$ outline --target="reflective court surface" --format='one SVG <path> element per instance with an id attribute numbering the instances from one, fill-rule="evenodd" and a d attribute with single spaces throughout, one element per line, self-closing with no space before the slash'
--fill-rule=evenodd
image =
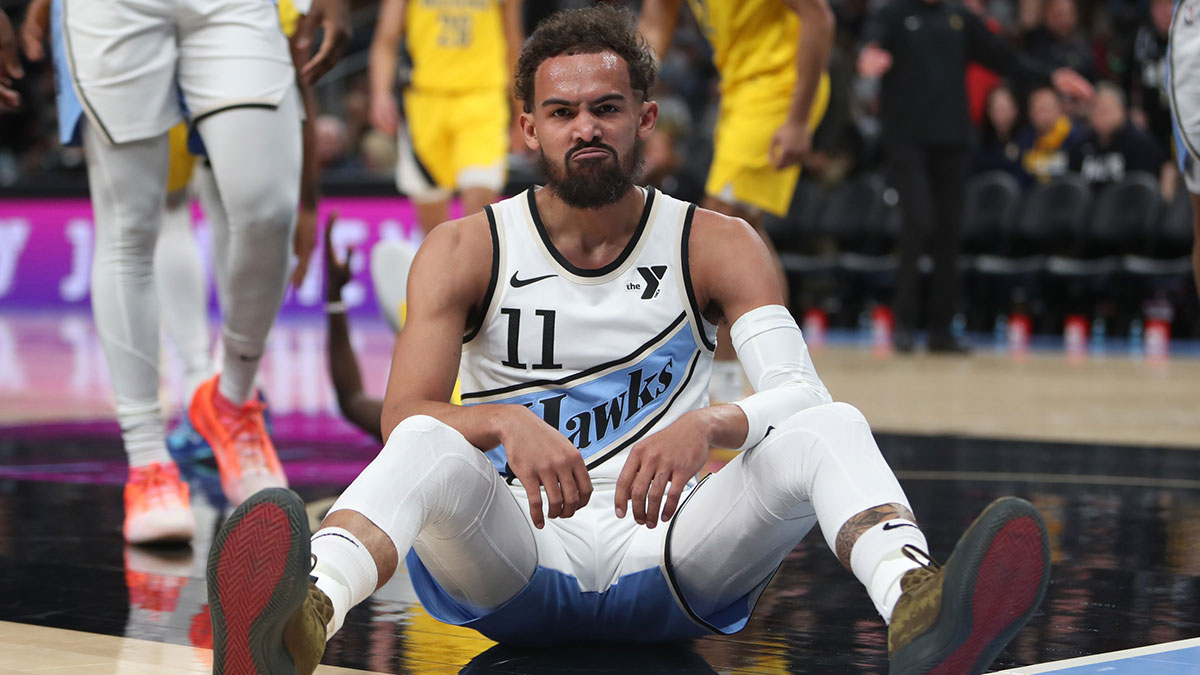
<path id="1" fill-rule="evenodd" d="M 1200 435 L 1193 434 L 1200 408 L 1194 386 L 1175 381 L 1198 365 L 1185 356 L 1156 371 L 1122 357 L 1068 366 L 1061 354 L 1047 353 L 1025 376 L 1032 391 L 1075 378 L 1094 389 L 1089 372 L 1117 371 L 1110 384 L 1125 406 L 1097 402 L 1094 395 L 1063 402 L 1054 415 L 1079 428 L 1046 437 L 1079 436 L 1075 442 L 1034 440 L 1021 428 L 1004 440 L 975 433 L 963 414 L 943 409 L 948 434 L 876 422 L 880 447 L 903 483 L 936 558 L 947 556 L 961 532 L 989 501 L 1006 493 L 1027 498 L 1042 510 L 1050 530 L 1054 566 L 1051 586 L 1041 610 L 992 667 L 1015 673 L 1200 673 L 1200 537 Z M 89 386 L 72 394 L 68 353 L 43 368 L 23 368 L 24 397 L 3 391 L 4 426 L 0 427 L 0 647 L 0 673 L 173 673 L 208 672 L 211 640 L 203 572 L 209 544 L 226 511 L 215 469 L 200 462 L 181 467 L 191 483 L 198 533 L 190 548 L 125 547 L 120 535 L 125 464 L 115 423 L 105 418 L 105 400 Z M 529 651 L 496 645 L 474 632 L 440 624 L 421 609 L 403 573 L 351 613 L 342 631 L 330 642 L 321 672 L 624 673 L 629 672 L 886 673 L 886 630 L 859 583 L 836 561 L 819 532 L 812 532 L 788 557 L 742 633 L 650 648 L 607 645 Z M 295 383 L 312 377 L 312 393 L 271 387 L 283 368 L 267 368 L 263 380 L 275 406 L 275 441 L 292 483 L 317 521 L 337 494 L 375 455 L 377 444 L 352 430 L 331 412 L 318 339 L 311 360 L 279 358 Z M 948 387 L 961 370 L 969 381 L 993 368 L 1013 376 L 1002 360 L 981 354 L 965 359 L 894 359 L 850 346 L 813 355 L 836 398 L 859 403 L 871 420 L 886 418 L 932 419 L 942 404 L 923 394 L 891 397 L 892 411 L 871 412 L 873 392 L 854 390 L 856 379 L 903 382 L 913 392 Z M 1136 418 L 1138 406 L 1174 433 L 1151 443 L 1109 442 L 1086 420 L 1123 415 Z M 359 335 L 369 389 L 381 390 L 387 363 L 387 336 L 370 327 Z M 1129 396 L 1129 390 L 1151 392 L 1180 385 L 1177 414 L 1163 415 L 1163 399 Z M 320 324 L 280 332 L 302 350 Z M 43 412 L 25 417 L 10 413 L 17 404 Z M 39 357 L 54 354 L 53 342 L 38 340 Z M 994 415 L 978 425 L 986 431 L 997 424 Z"/>

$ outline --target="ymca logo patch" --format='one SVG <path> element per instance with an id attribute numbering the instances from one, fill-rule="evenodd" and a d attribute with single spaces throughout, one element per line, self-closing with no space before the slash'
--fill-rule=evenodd
<path id="1" fill-rule="evenodd" d="M 634 281 L 628 282 L 626 288 L 630 291 L 641 291 L 640 299 L 647 300 L 657 297 L 660 291 L 661 281 L 664 277 L 667 270 L 667 265 L 654 265 L 656 266 L 638 267 L 637 270 L 644 281 L 641 283 Z"/>

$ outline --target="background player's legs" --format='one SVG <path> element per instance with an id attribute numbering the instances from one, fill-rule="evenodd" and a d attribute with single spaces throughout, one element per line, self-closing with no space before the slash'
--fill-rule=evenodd
<path id="1" fill-rule="evenodd" d="M 197 123 L 205 143 L 227 218 L 227 258 L 220 263 L 223 274 L 223 328 L 224 358 L 219 390 L 226 399 L 238 405 L 251 399 L 258 364 L 285 291 L 290 239 L 298 202 L 301 155 L 300 119 L 297 97 L 294 91 L 285 96 L 278 108 L 233 108 L 202 119 Z"/>
<path id="2" fill-rule="evenodd" d="M 179 354 L 184 370 L 186 386 L 185 401 L 190 402 L 197 387 L 213 374 L 207 313 L 208 295 L 205 275 L 201 264 L 199 248 L 192 230 L 191 208 L 188 189 L 184 188 L 167 196 L 162 225 L 154 254 L 154 268 L 163 324 L 167 334 Z"/>
<path id="3" fill-rule="evenodd" d="M 887 148 L 888 181 L 897 191 L 903 217 L 901 234 L 899 240 L 899 269 L 893 305 L 896 323 L 894 342 L 897 351 L 907 352 L 913 349 L 913 333 L 917 328 L 920 294 L 920 275 L 918 264 L 927 232 L 934 219 L 933 199 L 925 151 L 917 147 L 893 144 Z"/>
<path id="4" fill-rule="evenodd" d="M 168 154 L 167 135 L 110 146 L 89 126 L 84 132 L 90 189 L 95 221 L 95 251 L 92 272 L 92 302 L 94 318 L 108 364 L 124 445 L 131 468 L 125 491 L 124 537 L 132 543 L 191 538 L 193 528 L 187 490 L 166 450 L 164 421 L 158 395 L 159 324 L 153 258 L 164 200 Z"/>
<path id="5" fill-rule="evenodd" d="M 131 466 L 142 466 L 155 462 L 169 463 L 164 437 L 164 424 L 159 398 L 159 315 L 155 284 L 153 257 L 163 209 L 168 159 L 167 136 L 109 146 L 90 126 L 84 132 L 90 192 L 96 221 L 96 243 L 92 277 L 92 308 L 109 369 L 123 438 Z"/>
<path id="6" fill-rule="evenodd" d="M 691 608 L 702 617 L 725 608 L 762 584 L 815 523 L 820 522 L 829 546 L 866 587 L 880 614 L 888 621 L 900 593 L 900 577 L 918 564 L 901 555 L 901 547 L 908 543 L 926 551 L 926 540 L 914 522 L 906 497 L 878 449 L 865 418 L 853 406 L 834 402 L 797 413 L 759 445 L 739 455 L 725 468 L 708 478 L 688 499 L 673 523 L 669 555 L 677 580 Z M 884 522 L 899 518 L 902 524 L 883 529 Z"/>
<path id="7" fill-rule="evenodd" d="M 448 199 L 423 200 L 413 198 L 417 214 L 418 223 L 423 236 L 427 236 L 436 226 L 448 219 Z"/>
<path id="8" fill-rule="evenodd" d="M 340 626 L 346 612 L 390 578 L 397 566 L 399 556 L 413 547 L 437 583 L 459 602 L 482 609 L 498 607 L 524 588 L 536 569 L 538 557 L 530 515 L 514 497 L 489 460 L 455 430 L 427 416 L 415 416 L 403 421 L 391 434 L 382 451 L 341 496 L 311 542 L 318 587 L 330 598 L 335 609 L 327 638 Z"/>
<path id="9" fill-rule="evenodd" d="M 468 215 L 476 213 L 483 210 L 483 207 L 494 202 L 498 199 L 498 193 L 493 189 L 486 187 L 464 187 L 461 191 L 462 206 L 464 215 Z"/>
<path id="10" fill-rule="evenodd" d="M 967 168 L 967 156 L 965 148 L 951 146 L 931 149 L 928 159 L 930 185 L 934 199 L 935 229 L 930 247 L 934 266 L 931 282 L 930 303 L 930 348 L 934 351 L 965 351 L 965 345 L 957 342 L 951 331 L 960 289 L 958 263 L 961 224 L 963 217 Z"/>

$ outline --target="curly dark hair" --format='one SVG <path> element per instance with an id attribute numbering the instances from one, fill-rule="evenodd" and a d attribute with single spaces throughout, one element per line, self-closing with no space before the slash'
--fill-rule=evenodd
<path id="1" fill-rule="evenodd" d="M 607 3 L 585 8 L 560 11 L 545 19 L 536 29 L 523 46 L 516 67 L 514 86 L 516 95 L 523 103 L 523 110 L 528 113 L 533 111 L 534 84 L 536 72 L 545 60 L 561 55 L 588 54 L 611 51 L 624 59 L 627 64 L 633 90 L 639 93 L 643 101 L 647 100 L 656 80 L 657 68 L 653 55 L 636 27 L 636 21 L 630 10 Z"/>

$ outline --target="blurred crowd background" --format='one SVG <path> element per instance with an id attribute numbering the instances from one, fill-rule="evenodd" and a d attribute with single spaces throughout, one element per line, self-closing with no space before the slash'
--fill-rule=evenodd
<path id="1" fill-rule="evenodd" d="M 1034 315 L 1036 330 L 1056 331 L 1072 312 L 1107 321 L 1109 333 L 1126 332 L 1149 313 L 1169 313 L 1177 335 L 1194 335 L 1199 329 L 1189 269 L 1178 263 L 1190 250 L 1190 205 L 1176 169 L 1166 93 L 1165 60 L 1173 0 L 966 0 L 962 4 L 985 19 L 990 30 L 1048 64 L 1073 68 L 1098 86 L 1091 103 L 1063 99 L 1051 89 L 1004 79 L 978 65 L 968 69 L 967 86 L 973 128 L 971 172 L 980 179 L 969 182 L 962 265 L 967 281 L 960 324 L 984 331 L 998 318 L 1016 310 Z M 832 93 L 829 109 L 816 133 L 791 215 L 769 223 L 794 284 L 793 309 L 820 308 L 836 324 L 853 324 L 891 295 L 897 214 L 895 194 L 883 181 L 878 80 L 859 76 L 855 65 L 868 17 L 888 0 L 829 0 L 838 23 L 831 63 Z M 670 53 L 661 65 L 659 133 L 646 145 L 645 181 L 685 200 L 700 201 L 711 153 L 719 87 L 709 48 L 685 2 Z M 368 120 L 367 55 L 378 4 L 372 0 L 354 0 L 352 42 L 343 61 L 319 83 L 318 151 L 327 193 L 387 193 L 394 188 L 395 139 L 372 128 Z M 86 185 L 82 152 L 57 143 L 53 75 L 49 63 L 28 64 L 21 88 L 26 105 L 19 112 L 0 114 L 0 195 L 49 194 Z M 1106 189 L 1131 183 L 1139 186 L 1109 200 L 1123 209 L 1108 238 L 1094 236 Z M 525 0 L 526 33 L 555 9 L 590 4 L 585 0 Z M 513 155 L 510 182 L 518 187 L 536 179 L 528 156 Z M 15 22 L 22 16 L 24 0 L 0 0 Z M 1072 193 L 1066 210 L 1062 190 Z"/>

